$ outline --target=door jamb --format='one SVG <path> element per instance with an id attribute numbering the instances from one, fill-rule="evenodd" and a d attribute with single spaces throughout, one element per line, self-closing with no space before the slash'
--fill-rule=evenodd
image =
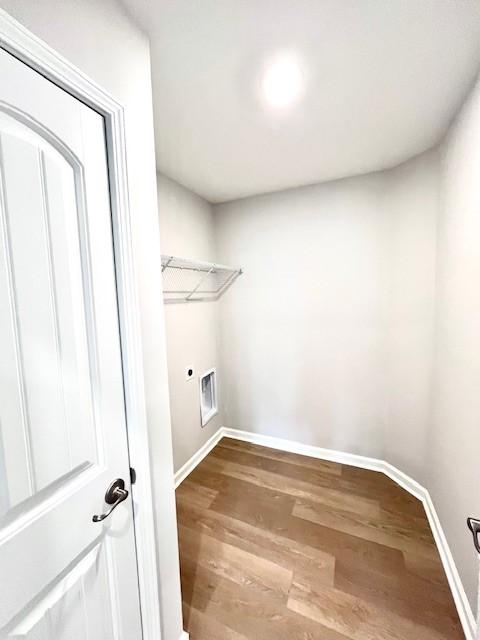
<path id="1" fill-rule="evenodd" d="M 54 83 L 104 116 L 106 134 L 114 246 L 116 281 L 118 301 L 129 453 L 132 466 L 138 471 L 136 481 L 132 488 L 134 503 L 141 503 L 141 509 L 135 510 L 134 520 L 143 640 L 161 640 L 161 634 L 154 512 L 144 384 L 138 296 L 134 273 L 126 159 L 124 113 L 123 106 L 77 68 L 8 14 L 0 8 L 0 46 Z"/>

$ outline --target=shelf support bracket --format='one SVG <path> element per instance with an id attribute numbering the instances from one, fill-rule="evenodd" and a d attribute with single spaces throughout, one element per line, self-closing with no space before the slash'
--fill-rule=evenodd
<path id="1" fill-rule="evenodd" d="M 206 279 L 213 271 L 214 270 L 214 266 L 212 266 L 207 273 L 206 271 L 205 274 L 199 281 L 192 291 L 186 296 L 185 300 L 188 301 L 200 287 L 201 285 Z"/>

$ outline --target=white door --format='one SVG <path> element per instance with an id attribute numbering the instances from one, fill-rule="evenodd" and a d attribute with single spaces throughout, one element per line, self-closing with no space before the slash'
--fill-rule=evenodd
<path id="1" fill-rule="evenodd" d="M 131 494 L 115 281 L 104 125 L 102 117 L 0 48 L 0 638 L 34 640 L 141 640 L 141 628 L 132 509 L 130 494 L 104 521 L 92 522 L 92 516 L 107 511 L 104 495 L 112 480 L 124 479 L 126 490 Z"/>

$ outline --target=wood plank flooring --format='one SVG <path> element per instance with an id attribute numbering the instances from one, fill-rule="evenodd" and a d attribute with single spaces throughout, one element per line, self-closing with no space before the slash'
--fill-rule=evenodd
<path id="1" fill-rule="evenodd" d="M 230 439 L 223 439 L 179 487 L 176 492 L 183 603 L 184 625 L 192 640 L 462 640 L 464 636 L 435 544 L 421 503 L 382 474 L 269 449 Z"/>

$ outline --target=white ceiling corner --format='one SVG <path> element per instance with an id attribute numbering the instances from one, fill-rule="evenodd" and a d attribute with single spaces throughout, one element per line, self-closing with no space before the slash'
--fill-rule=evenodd
<path id="1" fill-rule="evenodd" d="M 127 9 L 151 39 L 157 158 L 158 169 L 214 203 L 391 167 L 435 145 L 440 140 L 476 77 L 480 61 L 480 4 L 479 0 L 278 0 L 122 0 Z M 270 57 L 282 51 L 295 51 L 305 68 L 305 90 L 301 101 L 283 113 L 267 112 L 256 94 L 260 73 Z"/>

